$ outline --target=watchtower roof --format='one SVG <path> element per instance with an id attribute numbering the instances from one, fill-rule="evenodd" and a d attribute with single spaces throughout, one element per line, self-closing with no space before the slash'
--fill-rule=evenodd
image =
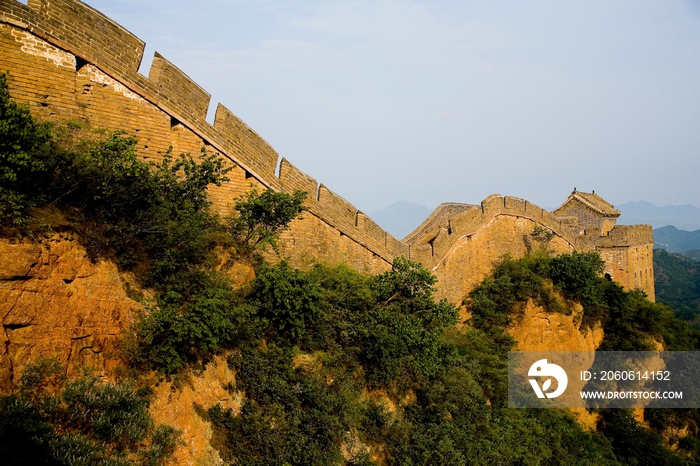
<path id="1" fill-rule="evenodd" d="M 551 213 L 557 215 L 558 212 L 564 211 L 566 207 L 575 202 L 579 202 L 604 217 L 612 217 L 616 218 L 620 216 L 621 212 L 613 207 L 614 206 L 603 199 L 594 192 L 589 193 L 581 192 L 574 189 L 574 190 L 565 202 Z"/>

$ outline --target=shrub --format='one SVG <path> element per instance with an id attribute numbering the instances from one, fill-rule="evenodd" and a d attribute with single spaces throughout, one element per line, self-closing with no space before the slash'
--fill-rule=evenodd
<path id="1" fill-rule="evenodd" d="M 320 303 L 322 295 L 319 284 L 311 278 L 309 274 L 293 268 L 283 261 L 277 266 L 263 265 L 252 285 L 252 296 L 256 303 L 259 317 L 265 319 L 266 329 L 266 336 L 273 338 L 277 341 L 286 341 L 292 344 L 301 344 L 304 340 L 308 340 L 308 334 L 312 332 L 316 323 L 323 319 L 320 308 Z"/>
<path id="2" fill-rule="evenodd" d="M 154 368 L 166 374 L 173 374 L 183 369 L 188 363 L 205 363 L 214 355 L 236 343 L 247 341 L 259 335 L 257 320 L 254 307 L 241 301 L 228 279 L 222 273 L 200 273 L 189 274 L 185 283 L 169 285 L 158 294 L 156 306 L 146 312 L 136 325 L 136 348 L 132 348 L 131 361 L 136 365 Z"/>
<path id="3" fill-rule="evenodd" d="M 173 428 L 164 425 L 156 426 L 148 412 L 147 392 L 138 388 L 133 382 L 105 383 L 92 376 L 88 376 L 69 381 L 60 375 L 65 371 L 55 360 L 43 360 L 27 367 L 19 381 L 17 391 L 0 399 L 0 455 L 7 464 L 134 464 L 154 466 L 163 463 L 173 452 L 178 434 Z"/>
<path id="4" fill-rule="evenodd" d="M 216 426 L 223 429 L 230 458 L 235 458 L 235 464 L 260 465 L 335 465 L 341 463 L 340 444 L 346 436 L 346 426 L 351 423 L 352 407 L 356 400 L 352 400 L 344 385 L 335 381 L 330 384 L 317 375 L 305 373 L 301 368 L 293 369 L 291 352 L 270 344 L 265 350 L 248 349 L 234 355 L 230 360 L 230 364 L 236 371 L 238 388 L 246 392 L 247 397 L 239 415 L 233 416 L 232 412 L 216 406 L 208 411 Z"/>
<path id="5" fill-rule="evenodd" d="M 31 196 L 27 194 L 33 187 L 32 176 L 45 169 L 40 153 L 46 150 L 51 137 L 50 126 L 45 123 L 37 123 L 30 114 L 28 108 L 20 105 L 10 99 L 7 84 L 7 74 L 0 73 L 0 223 L 23 224 L 27 213 L 27 208 L 32 205 Z"/>

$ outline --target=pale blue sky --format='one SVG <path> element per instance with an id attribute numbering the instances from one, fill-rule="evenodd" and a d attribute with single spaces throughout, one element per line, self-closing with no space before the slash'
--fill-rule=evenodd
<path id="1" fill-rule="evenodd" d="M 700 203 L 700 0 L 486 1 L 368 1 L 236 1 L 90 0 L 86 1 L 147 42 L 142 72 L 147 75 L 153 52 L 158 51 L 212 94 L 211 121 L 217 101 L 223 103 L 270 143 L 284 157 L 364 211 L 378 210 L 401 199 L 431 207 L 446 201 L 476 203 L 493 193 L 522 197 L 542 206 L 557 207 L 573 189 L 596 192 L 615 204 L 644 199 L 659 205 Z"/>

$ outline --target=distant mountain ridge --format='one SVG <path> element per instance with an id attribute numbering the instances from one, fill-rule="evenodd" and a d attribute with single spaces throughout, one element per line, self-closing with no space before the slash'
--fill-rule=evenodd
<path id="1" fill-rule="evenodd" d="M 685 230 L 692 231 L 700 229 L 700 208 L 692 205 L 673 205 L 660 207 L 646 201 L 634 201 L 614 206 L 622 212 L 617 223 L 630 225 L 637 224 L 649 224 L 655 229 L 671 225 L 680 230 Z"/>
<path id="2" fill-rule="evenodd" d="M 695 231 L 690 231 L 680 230 L 671 225 L 653 230 L 655 248 L 661 248 L 673 253 L 686 253 L 691 251 L 700 250 L 700 229 Z"/>

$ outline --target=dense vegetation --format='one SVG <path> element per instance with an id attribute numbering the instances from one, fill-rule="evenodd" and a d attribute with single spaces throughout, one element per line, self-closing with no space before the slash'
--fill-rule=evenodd
<path id="1" fill-rule="evenodd" d="M 599 350 L 638 351 L 655 349 L 651 340 L 664 341 L 667 350 L 690 350 L 696 348 L 699 334 L 674 316 L 673 310 L 664 304 L 649 302 L 641 291 L 626 292 L 616 283 L 602 276 L 603 262 L 596 253 L 575 253 L 553 257 L 545 253 L 535 253 L 517 261 L 505 259 L 480 286 L 471 293 L 470 302 L 474 310 L 473 323 L 475 327 L 504 340 L 506 349 L 510 343 L 502 328 L 512 322 L 519 309 L 517 305 L 531 298 L 551 311 L 569 313 L 571 300 L 583 305 L 582 323 L 584 327 L 599 324 L 605 329 L 605 336 Z M 554 291 L 558 291 L 564 299 L 558 298 Z"/>
<path id="2" fill-rule="evenodd" d="M 206 186 L 223 182 L 227 171 L 216 156 L 166 155 L 160 163 L 145 162 L 136 157 L 135 140 L 122 132 L 80 137 L 75 125 L 60 129 L 35 122 L 26 110 L 8 99 L 4 76 L 0 78 L 0 223 L 3 235 L 40 237 L 60 229 L 75 231 L 93 258 L 110 257 L 154 292 L 124 346 L 134 378 L 112 385 L 89 376 L 69 381 L 58 376 L 62 373 L 50 360 L 28 368 L 14 392 L 0 399 L 0 456 L 18 464 L 161 464 L 176 445 L 174 430 L 154 424 L 147 415 L 148 389 L 139 384 L 138 369 L 154 370 L 169 378 L 205 364 L 212 354 L 226 353 L 237 382 L 227 388 L 245 395 L 240 413 L 217 405 L 203 413 L 216 426 L 212 443 L 227 463 L 239 465 L 461 465 L 474 464 L 613 465 L 698 464 L 698 416 L 695 410 L 647 410 L 646 419 L 653 429 L 648 431 L 625 410 L 603 411 L 597 431 L 584 430 L 569 411 L 507 409 L 507 354 L 516 344 L 505 330 L 530 298 L 554 312 L 570 313 L 574 301 L 584 305 L 583 326 L 601 325 L 606 329 L 602 350 L 648 349 L 653 338 L 672 350 L 697 350 L 698 333 L 676 318 L 667 306 L 648 302 L 640 292 L 627 292 L 601 276 L 602 262 L 596 254 L 571 254 L 553 258 L 541 251 L 519 260 L 505 258 L 465 302 L 472 316 L 468 325 L 458 326 L 456 307 L 434 298 L 435 277 L 419 265 L 399 257 L 387 272 L 372 277 L 344 266 L 319 265 L 301 271 L 282 261 L 272 264 L 262 262 L 259 247 L 274 246 L 277 235 L 302 209 L 303 194 L 251 193 L 236 201 L 237 216 L 220 220 L 206 199 Z M 217 253 L 255 267 L 255 280 L 234 288 Z M 670 427 L 690 432 L 677 443 L 678 452 L 669 451 L 659 433 Z"/>
<path id="3" fill-rule="evenodd" d="M 253 191 L 234 203 L 239 215 L 222 220 L 212 211 L 205 188 L 226 181 L 226 171 L 220 158 L 203 152 L 198 160 L 185 153 L 175 157 L 168 152 L 159 163 L 142 161 L 135 152 L 136 139 L 121 132 L 91 132 L 74 122 L 60 127 L 36 122 L 27 109 L 10 100 L 5 75 L 0 74 L 0 235 L 40 239 L 55 232 L 70 231 L 82 242 L 92 259 L 106 258 L 115 260 L 123 270 L 132 270 L 142 286 L 152 288 L 156 298 L 144 303 L 147 309 L 124 344 L 125 355 L 134 369 L 155 369 L 166 375 L 181 371 L 186 365 L 205 362 L 214 353 L 228 347 L 238 337 L 233 328 L 249 306 L 245 306 L 220 267 L 217 251 L 229 251 L 232 256 L 259 266 L 262 247 L 275 245 L 275 235 L 300 211 L 304 193 L 285 194 Z M 27 396 L 20 383 L 16 392 L 2 398 L 0 448 L 25 465 L 33 453 L 24 444 L 11 441 L 26 434 L 42 445 L 42 457 L 51 464 L 121 464 L 127 448 L 136 451 L 145 434 L 127 445 L 109 449 L 104 439 L 77 420 L 65 419 L 70 408 L 58 408 L 69 401 L 51 392 Z M 89 399 L 106 395 L 111 401 L 119 390 L 127 391 L 137 382 L 126 380 L 125 385 L 111 386 L 93 380 L 68 382 L 68 392 L 82 383 Z M 41 424 L 40 434 L 23 431 L 22 415 L 34 413 L 29 429 Z M 134 405 L 146 421 L 148 398 L 143 392 Z M 67 457 L 54 446 L 66 439 L 76 440 Z M 172 441 L 173 432 L 161 429 L 153 433 L 156 439 Z M 76 452 L 85 450 L 85 462 L 76 463 Z M 161 461 L 170 450 L 166 450 L 153 461 Z M 45 403 L 56 404 L 47 413 Z M 76 438 L 77 432 L 89 439 Z M 48 387 L 40 383 L 39 391 Z"/>
<path id="4" fill-rule="evenodd" d="M 66 371 L 54 360 L 44 360 L 26 367 L 14 393 L 0 398 L 0 456 L 3 465 L 96 465 L 105 466 L 132 465 L 157 466 L 171 455 L 176 445 L 177 432 L 169 426 L 162 425 L 156 426 L 147 411 L 150 389 L 127 382 L 115 384 L 102 382 L 89 375 L 68 382 L 63 375 Z"/>
<path id="5" fill-rule="evenodd" d="M 694 433 L 677 444 L 681 453 L 674 453 L 666 447 L 659 433 L 670 426 L 688 425 L 690 432 L 697 432 L 696 410 L 648 411 L 648 422 L 657 430 L 647 431 L 627 410 L 602 410 L 598 434 L 583 430 L 568 411 L 542 410 L 513 410 L 507 408 L 507 354 L 516 344 L 503 329 L 514 319 L 525 301 L 532 298 L 553 312 L 570 312 L 572 300 L 584 304 L 584 325 L 604 325 L 607 331 L 602 348 L 610 350 L 648 350 L 653 339 L 664 342 L 669 350 L 698 348 L 698 334 L 675 318 L 666 306 L 647 301 L 640 292 L 627 292 L 600 275 L 601 259 L 595 254 L 564 255 L 554 258 L 542 253 L 519 260 L 505 259 L 485 281 L 471 293 L 468 303 L 473 328 L 458 329 L 453 325 L 455 312 L 448 304 L 432 300 L 432 277 L 418 265 L 400 260 L 385 274 L 369 278 L 346 268 L 319 266 L 305 273 L 285 265 L 265 266 L 248 296 L 262 319 L 259 337 L 235 351 L 228 361 L 237 374 L 237 389 L 247 394 L 240 414 L 214 406 L 208 414 L 221 431 L 219 449 L 226 458 L 248 465 L 279 464 L 339 464 L 344 452 L 349 464 L 373 464 L 368 453 L 384 459 L 382 464 L 695 464 L 698 455 Z"/>
<path id="6" fill-rule="evenodd" d="M 285 264 L 264 267 L 254 282 L 249 297 L 262 320 L 260 337 L 234 351 L 228 362 L 237 373 L 237 388 L 247 395 L 240 414 L 215 406 L 208 413 L 223 435 L 219 448 L 226 458 L 247 465 L 271 465 L 377 464 L 370 459 L 370 452 L 383 457 L 385 464 L 534 464 L 549 461 L 553 464 L 603 464 L 614 457 L 604 437 L 583 431 L 567 412 L 549 413 L 506 409 L 507 368 L 497 344 L 482 330 L 456 330 L 456 308 L 432 298 L 434 277 L 420 266 L 399 258 L 388 273 L 368 277 L 348 268 L 318 266 L 304 273 Z"/>
<path id="7" fill-rule="evenodd" d="M 676 315 L 683 320 L 692 321 L 692 325 L 696 327 L 700 326 L 697 317 L 700 313 L 700 263 L 682 254 L 668 252 L 661 249 L 654 249 L 654 265 L 655 288 L 657 301 L 667 304 L 676 310 Z"/>

